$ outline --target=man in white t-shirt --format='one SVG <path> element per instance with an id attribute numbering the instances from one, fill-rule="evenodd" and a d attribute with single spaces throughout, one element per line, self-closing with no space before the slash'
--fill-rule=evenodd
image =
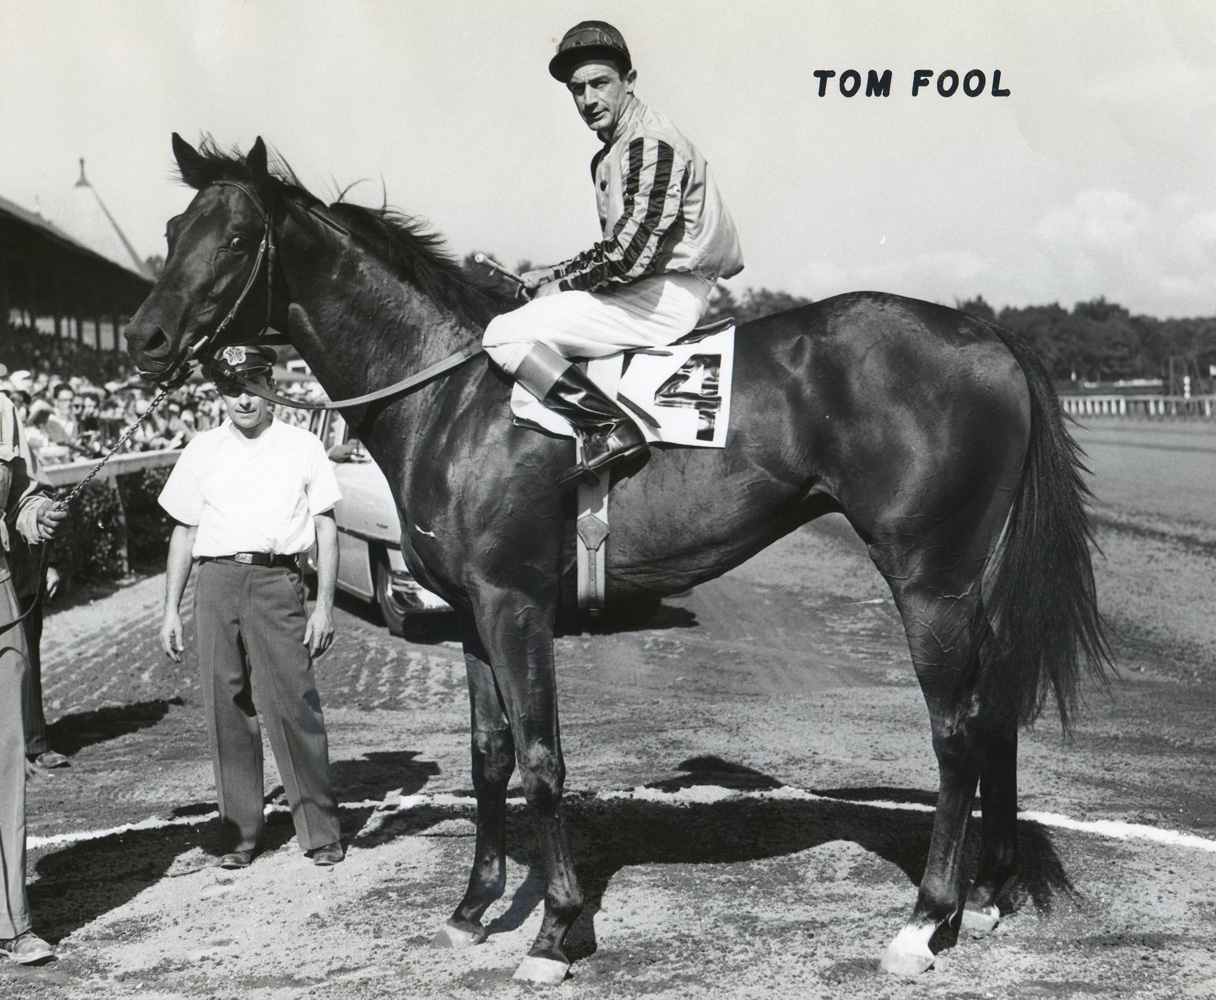
<path id="1" fill-rule="evenodd" d="M 170 541 L 165 610 L 159 639 L 166 654 L 179 663 L 184 643 L 179 607 L 193 563 L 200 563 L 195 593 L 195 620 L 203 690 L 222 827 L 229 842 L 219 865 L 226 868 L 247 868 L 262 846 L 264 788 L 260 712 L 283 781 L 300 845 L 318 866 L 343 861 L 337 802 L 331 786 L 326 732 L 311 663 L 329 647 L 333 636 L 332 607 L 338 560 L 337 533 L 332 510 L 341 494 L 320 440 L 307 431 L 274 419 L 271 403 L 243 389 L 242 381 L 270 388 L 275 352 L 266 347 L 229 347 L 206 369 L 222 395 L 228 419 L 215 429 L 197 435 L 183 451 L 160 496 L 159 503 L 177 522 Z M 314 611 L 307 615 L 298 558 L 317 543 L 318 585 Z"/>

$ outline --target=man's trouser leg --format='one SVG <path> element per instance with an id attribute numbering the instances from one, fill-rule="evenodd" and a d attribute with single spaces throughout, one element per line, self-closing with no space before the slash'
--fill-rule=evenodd
<path id="1" fill-rule="evenodd" d="M 30 929 L 31 921 L 25 885 L 26 858 L 25 813 L 25 748 L 21 704 L 22 685 L 28 666 L 26 642 L 23 631 L 18 625 L 0 635 L 0 875 L 4 888 L 4 906 L 0 913 L 0 939 L 11 939 Z M 0 582 L 0 623 L 12 621 L 20 614 L 18 604 L 9 581 Z"/>
<path id="2" fill-rule="evenodd" d="M 256 851 L 261 845 L 264 823 L 264 796 L 262 739 L 255 708 L 240 628 L 245 578 L 251 567 L 210 561 L 200 564 L 196 586 L 195 613 L 202 690 L 217 792 L 218 807 L 225 840 L 223 851 Z"/>
<path id="3" fill-rule="evenodd" d="M 289 802 L 299 843 L 304 850 L 309 851 L 340 840 L 338 805 L 332 787 L 328 755 L 327 736 L 309 651 L 302 641 L 307 620 L 302 579 L 297 571 L 280 567 L 251 567 L 246 590 L 248 601 L 242 615 L 242 632 L 252 673 L 254 699 L 260 711 Z"/>
<path id="4" fill-rule="evenodd" d="M 36 602 L 36 595 L 17 597 L 22 614 L 32 607 L 32 611 L 22 624 L 27 646 L 29 667 L 22 689 L 22 709 L 25 732 L 25 752 L 28 757 L 35 757 L 49 751 L 46 732 L 46 723 L 43 706 L 40 661 L 40 645 L 43 628 L 43 615 L 42 602 Z"/>

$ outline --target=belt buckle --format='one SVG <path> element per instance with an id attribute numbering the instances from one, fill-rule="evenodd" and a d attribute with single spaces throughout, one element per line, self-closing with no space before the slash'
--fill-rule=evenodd
<path id="1" fill-rule="evenodd" d="M 241 552 L 233 555 L 233 560 L 238 563 L 249 565 L 253 564 L 253 553 Z"/>

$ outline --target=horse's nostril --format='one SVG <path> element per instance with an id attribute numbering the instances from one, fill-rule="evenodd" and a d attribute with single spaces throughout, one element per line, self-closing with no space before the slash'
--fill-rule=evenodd
<path id="1" fill-rule="evenodd" d="M 144 345 L 143 349 L 146 354 L 157 356 L 162 355 L 168 351 L 170 345 L 168 338 L 161 328 L 157 327 L 150 332 Z"/>

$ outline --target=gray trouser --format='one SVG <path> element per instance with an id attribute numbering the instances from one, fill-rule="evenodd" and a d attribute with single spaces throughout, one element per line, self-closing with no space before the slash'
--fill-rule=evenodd
<path id="1" fill-rule="evenodd" d="M 254 850 L 260 846 L 264 827 L 263 754 L 258 712 L 266 726 L 302 848 L 309 851 L 340 839 L 338 809 L 331 785 L 326 732 L 309 653 L 302 642 L 306 621 L 303 586 L 299 573 L 289 568 L 252 566 L 220 561 L 201 562 L 194 601 L 202 684 L 221 819 L 231 850 Z"/>
<path id="2" fill-rule="evenodd" d="M 0 912 L 0 939 L 10 939 L 30 929 L 31 921 L 25 886 L 26 851 L 25 798 L 25 751 L 22 712 L 22 687 L 28 666 L 27 647 L 23 628 L 17 625 L 0 635 L 0 877 L 4 890 L 4 905 Z M 13 621 L 21 613 L 10 581 L 0 582 L 0 625 Z"/>

